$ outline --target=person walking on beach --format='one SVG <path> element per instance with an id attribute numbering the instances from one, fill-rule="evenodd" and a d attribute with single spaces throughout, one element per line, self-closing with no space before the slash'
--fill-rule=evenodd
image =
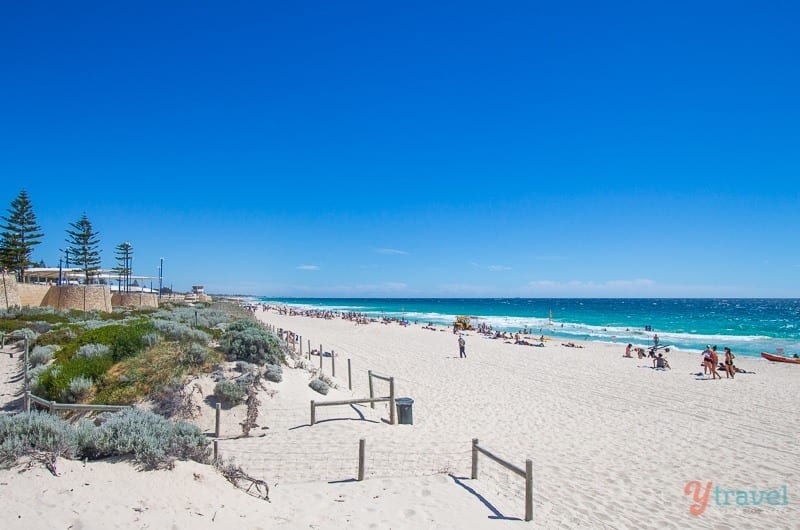
<path id="1" fill-rule="evenodd" d="M 657 334 L 654 334 L 653 339 L 654 345 L 654 349 L 657 349 L 659 344 L 659 338 Z"/>
<path id="2" fill-rule="evenodd" d="M 458 343 L 459 349 L 459 357 L 462 358 L 466 358 L 465 347 L 465 340 L 462 335 L 459 335 Z"/>

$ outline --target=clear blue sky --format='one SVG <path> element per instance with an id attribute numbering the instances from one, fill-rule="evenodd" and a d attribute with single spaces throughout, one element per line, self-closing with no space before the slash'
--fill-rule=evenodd
<path id="1" fill-rule="evenodd" d="M 105 267 L 113 267 L 113 246 L 128 240 L 135 246 L 135 273 L 155 275 L 163 255 L 166 284 L 184 290 L 199 282 L 210 291 L 279 296 L 701 296 L 800 296 L 800 31 L 800 10 L 794 2 L 223 2 L 6 2 L 0 18 L 0 207 L 3 211 L 23 187 L 28 190 L 46 237 L 33 256 L 56 266 L 67 226 L 85 211 L 100 234 Z"/>

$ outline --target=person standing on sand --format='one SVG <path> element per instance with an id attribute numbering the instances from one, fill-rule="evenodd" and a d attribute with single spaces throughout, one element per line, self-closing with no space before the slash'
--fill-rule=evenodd
<path id="1" fill-rule="evenodd" d="M 733 363 L 734 356 L 731 351 L 729 347 L 725 347 L 724 350 L 725 354 L 724 361 L 724 365 L 726 373 L 726 378 L 731 377 L 729 378 L 734 378 L 735 374 L 735 367 Z"/>
<path id="2" fill-rule="evenodd" d="M 459 357 L 462 358 L 466 358 L 465 347 L 465 340 L 463 336 L 459 335 L 458 343 L 459 347 Z"/>

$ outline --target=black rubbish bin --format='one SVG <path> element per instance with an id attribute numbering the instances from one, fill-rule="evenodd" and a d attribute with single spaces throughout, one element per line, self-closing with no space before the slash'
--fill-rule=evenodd
<path id="1" fill-rule="evenodd" d="M 410 398 L 396 398 L 395 400 L 397 408 L 398 420 L 398 424 L 405 424 L 409 425 L 413 424 L 413 420 L 412 407 L 414 400 Z"/>

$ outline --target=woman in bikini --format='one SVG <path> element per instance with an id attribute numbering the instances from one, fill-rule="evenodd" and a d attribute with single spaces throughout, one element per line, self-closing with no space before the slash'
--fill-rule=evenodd
<path id="1" fill-rule="evenodd" d="M 724 350 L 725 354 L 724 360 L 724 364 L 726 373 L 726 377 L 734 378 L 735 373 L 736 369 L 733 363 L 734 356 L 729 348 L 725 346 Z"/>

